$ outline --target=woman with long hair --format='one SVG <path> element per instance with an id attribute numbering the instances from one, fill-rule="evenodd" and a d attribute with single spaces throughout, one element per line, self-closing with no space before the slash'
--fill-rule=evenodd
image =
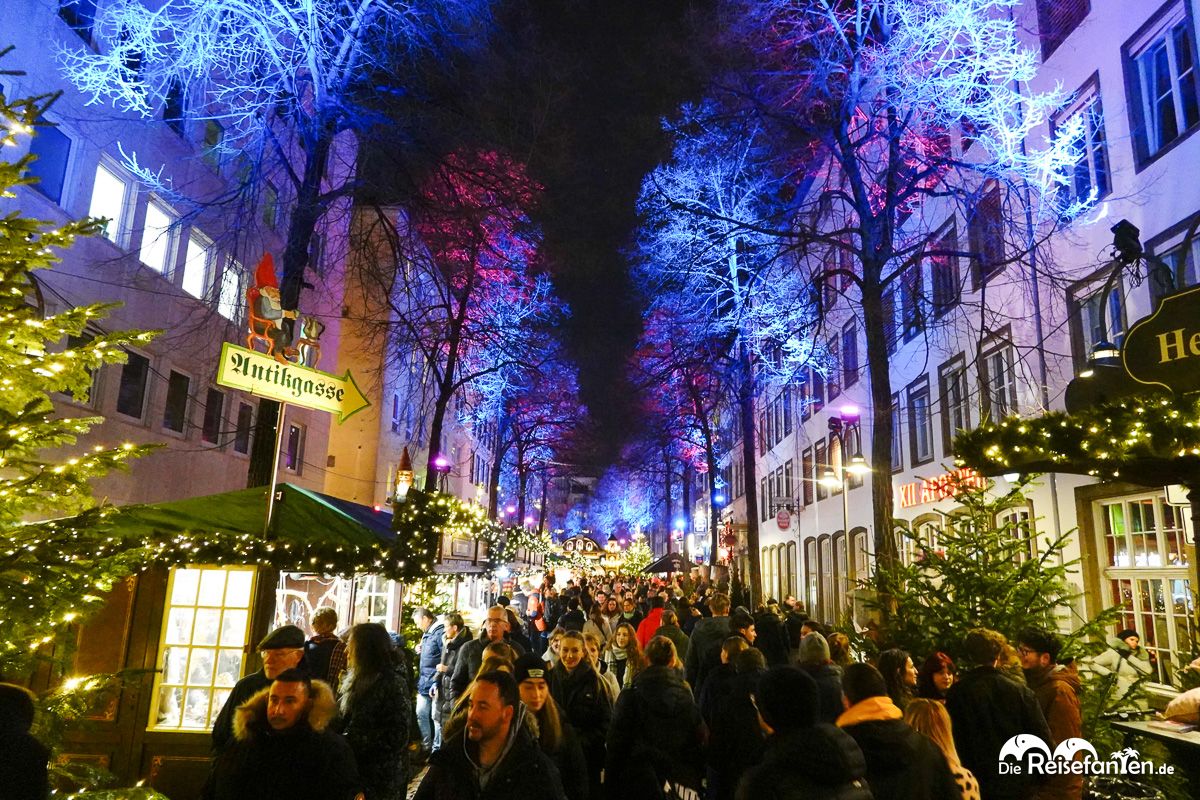
<path id="1" fill-rule="evenodd" d="M 914 729 L 934 742 L 941 750 L 945 757 L 961 793 L 962 800 L 980 800 L 981 794 L 978 782 L 972 773 L 961 764 L 954 742 L 951 719 L 943 704 L 934 699 L 917 697 L 911 700 L 904 711 L 904 721 Z"/>
<path id="2" fill-rule="evenodd" d="M 560 642 L 565 631 L 564 627 L 558 626 L 550 634 L 547 640 L 547 648 L 544 654 L 544 659 L 548 664 L 552 668 L 558 665 L 558 655 Z"/>
<path id="3" fill-rule="evenodd" d="M 388 631 L 379 623 L 361 623 L 350 629 L 347 651 L 347 669 L 341 684 L 340 707 L 342 715 L 341 729 L 356 758 L 366 800 L 405 800 L 409 775 L 407 749 L 412 703 L 400 656 Z"/>
<path id="4" fill-rule="evenodd" d="M 596 635 L 590 632 L 584 632 L 585 649 L 588 661 L 601 677 L 611 702 L 615 703 L 621 688 L 615 677 L 602 657 L 603 642 Z"/>
<path id="5" fill-rule="evenodd" d="M 956 678 L 957 669 L 952 659 L 943 652 L 939 651 L 932 654 L 927 658 L 918 672 L 916 696 L 920 698 L 932 699 L 944 703 L 946 698 L 946 693 L 953 684 Z"/>
<path id="6" fill-rule="evenodd" d="M 567 631 L 561 639 L 559 664 L 546 674 L 551 693 L 563 713 L 579 734 L 588 767 L 589 797 L 602 798 L 601 777 L 605 759 L 605 744 L 612 715 L 613 706 L 603 680 L 586 655 L 586 645 L 581 632 Z"/>
<path id="7" fill-rule="evenodd" d="M 588 612 L 587 620 L 584 624 L 582 632 L 586 635 L 590 634 L 596 637 L 600 642 L 602 647 L 609 637 L 611 632 L 607 620 L 603 615 L 599 605 L 594 602 Z"/>
<path id="8" fill-rule="evenodd" d="M 525 654 L 517 660 L 514 673 L 522 701 L 536 722 L 536 737 L 542 750 L 555 764 L 558 769 L 567 800 L 585 800 L 588 795 L 588 780 L 587 765 L 578 736 L 572 727 L 561 718 L 557 705 L 551 698 L 546 676 L 548 669 L 540 658 L 532 654 Z"/>
<path id="9" fill-rule="evenodd" d="M 902 710 L 912 698 L 917 684 L 917 671 L 908 652 L 897 647 L 883 651 L 880 655 L 877 666 L 885 681 L 889 696 L 895 705 Z"/>
<path id="10" fill-rule="evenodd" d="M 617 628 L 604 653 L 604 660 L 621 689 L 631 687 L 633 679 L 645 666 L 644 658 L 637 640 L 634 628 L 629 623 L 621 623 Z"/>
<path id="11" fill-rule="evenodd" d="M 616 596 L 612 596 L 607 599 L 604 606 L 603 613 L 610 631 L 615 632 L 621 621 L 621 605 Z"/>

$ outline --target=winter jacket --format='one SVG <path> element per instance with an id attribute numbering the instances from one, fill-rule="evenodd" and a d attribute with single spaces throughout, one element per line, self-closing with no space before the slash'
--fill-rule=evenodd
<path id="1" fill-rule="evenodd" d="M 631 688 L 621 694 L 616 706 L 608 734 L 605 785 L 608 797 L 617 800 L 652 797 L 667 783 L 700 791 L 704 772 L 703 750 L 706 737 L 705 727 L 690 691 L 677 670 L 663 666 L 651 665 L 638 674 Z"/>
<path id="2" fill-rule="evenodd" d="M 465 691 L 467 687 L 474 679 L 483 661 L 483 651 L 489 643 L 485 632 L 478 637 L 465 643 L 457 654 L 451 680 L 452 689 L 455 699 L 461 696 Z M 527 651 L 524 647 L 511 639 L 505 639 L 506 643 L 510 645 L 516 652 L 518 656 L 522 655 Z"/>
<path id="3" fill-rule="evenodd" d="M 587 619 L 582 609 L 576 609 L 572 611 L 567 611 L 560 617 L 560 624 L 565 630 L 582 632 Z"/>
<path id="4" fill-rule="evenodd" d="M 347 663 L 347 648 L 345 643 L 334 634 L 312 636 L 305 644 L 305 659 L 311 676 L 315 679 L 326 681 L 336 690 Z"/>
<path id="5" fill-rule="evenodd" d="M 566 800 L 558 772 L 550 757 L 542 753 L 523 721 L 525 708 L 519 704 L 510 725 L 508 740 L 498 762 L 483 777 L 477 759 L 478 748 L 467 738 L 465 730 L 457 733 L 430 757 L 429 768 L 414 796 L 414 800 Z"/>
<path id="6" fill-rule="evenodd" d="M 874 800 L 960 800 L 960 793 L 945 756 L 933 741 L 917 732 L 900 718 L 900 712 L 888 698 L 871 697 L 853 706 L 838 719 L 838 726 L 852 737 L 859 746 L 866 764 L 866 778 Z"/>
<path id="7" fill-rule="evenodd" d="M 840 668 L 830 662 L 813 666 L 803 665 L 797 667 L 811 676 L 817 685 L 820 708 L 818 715 L 819 720 L 833 725 L 844 710 L 841 678 L 842 672 Z"/>
<path id="8" fill-rule="evenodd" d="M 640 623 L 636 628 L 638 641 L 640 646 L 644 650 L 650 639 L 654 637 L 661 624 L 663 608 L 653 608 L 648 614 Z"/>
<path id="9" fill-rule="evenodd" d="M 584 756 L 579 735 L 571 725 L 564 720 L 560 720 L 562 735 L 557 749 L 553 751 L 542 749 L 550 758 L 558 771 L 562 786 L 567 800 L 587 800 L 589 787 L 587 762 Z"/>
<path id="10" fill-rule="evenodd" d="M 408 761 L 409 716 L 412 711 L 409 689 L 400 670 L 393 669 L 381 675 L 349 704 L 340 728 L 355 755 L 367 800 L 404 800 L 409 776 Z"/>
<path id="11" fill-rule="evenodd" d="M 1047 742 L 1051 740 L 1051 733 L 1036 698 L 1030 689 L 1017 683 L 993 667 L 979 667 L 965 674 L 947 692 L 946 708 L 951 718 L 956 748 L 963 764 L 979 781 L 983 796 L 991 800 L 1024 799 L 1032 796 L 1041 778 L 1024 773 L 998 775 L 999 752 L 1009 739 L 1021 733 L 1031 734 Z"/>
<path id="12" fill-rule="evenodd" d="M 766 742 L 751 695 L 755 692 L 764 670 L 753 670 L 733 675 L 727 680 L 711 674 L 706 682 L 700 711 L 709 731 L 708 763 L 709 797 L 718 800 L 732 800 L 740 779 L 748 769 L 762 760 Z M 721 670 L 726 670 L 728 665 L 722 665 Z"/>
<path id="13" fill-rule="evenodd" d="M 605 760 L 605 744 L 612 718 L 613 709 L 601 677 L 585 660 L 572 672 L 568 672 L 561 663 L 546 673 L 551 695 L 558 704 L 561 714 L 576 730 L 588 765 L 589 777 L 589 796 L 599 797 L 600 776 Z"/>
<path id="14" fill-rule="evenodd" d="M 457 657 L 464 645 L 471 641 L 470 631 L 463 627 L 454 639 L 444 643 L 441 662 L 447 669 L 443 672 L 437 673 L 437 705 L 442 720 L 448 720 L 453 710 L 454 704 L 457 698 L 452 685 L 452 680 L 456 663 Z"/>
<path id="15" fill-rule="evenodd" d="M 699 691 L 707 670 L 706 662 L 714 648 L 718 648 L 730 633 L 729 616 L 706 617 L 697 621 L 691 634 L 689 648 L 685 664 L 685 679 L 695 689 Z"/>
<path id="16" fill-rule="evenodd" d="M 440 662 L 444 646 L 445 626 L 440 622 L 435 622 L 423 633 L 420 643 L 418 670 L 418 677 L 416 690 L 419 695 L 429 695 L 434 686 L 437 673 L 436 668 Z"/>
<path id="17" fill-rule="evenodd" d="M 1052 749 L 1065 740 L 1082 736 L 1082 725 L 1079 695 L 1082 687 L 1078 673 L 1075 669 L 1057 665 L 1025 671 L 1027 686 L 1033 692 L 1044 715 L 1052 737 L 1048 743 Z M 1083 775 L 1049 775 L 1037 794 L 1038 800 L 1080 800 L 1083 788 Z"/>
<path id="18" fill-rule="evenodd" d="M 619 648 L 611 644 L 604 652 L 604 659 L 606 664 L 621 688 L 627 688 L 632 684 L 633 670 L 629 669 L 628 657 L 625 648 Z"/>
<path id="19" fill-rule="evenodd" d="M 610 635 L 610 631 L 606 623 L 597 624 L 590 619 L 585 621 L 581 632 L 585 634 L 591 633 L 599 639 L 602 647 L 606 644 Z"/>
<path id="20" fill-rule="evenodd" d="M 871 800 L 872 796 L 866 781 L 866 766 L 862 752 L 855 741 L 842 730 L 826 724 L 812 726 L 774 735 L 768 739 L 761 764 L 748 770 L 739 784 L 736 793 L 737 800 Z"/>
<path id="21" fill-rule="evenodd" d="M 261 669 L 239 680 L 235 685 L 218 715 L 212 733 L 213 753 L 220 754 L 233 740 L 233 729 L 234 719 L 238 708 L 272 683 Z"/>
<path id="22" fill-rule="evenodd" d="M 1098 676 L 1115 675 L 1115 683 L 1110 696 L 1113 701 L 1121 701 L 1122 705 L 1142 706 L 1145 702 L 1137 703 L 1127 700 L 1126 697 L 1136 682 L 1152 674 L 1154 670 L 1149 653 L 1144 647 L 1139 647 L 1138 651 L 1132 651 L 1124 641 L 1112 637 L 1109 642 L 1109 649 L 1097 656 L 1086 664 L 1086 668 Z"/>
<path id="23" fill-rule="evenodd" d="M 675 646 L 680 665 L 685 664 L 687 655 L 690 645 L 690 640 L 687 634 L 677 625 L 661 625 L 654 635 L 661 636 L 670 639 Z"/>
<path id="24" fill-rule="evenodd" d="M 49 793 L 48 766 L 51 752 L 29 733 L 24 722 L 13 719 L 0 719 L 0 752 L 4 753 L 0 761 L 0 786 L 3 786 L 4 797 L 13 800 L 45 800 Z"/>
<path id="25" fill-rule="evenodd" d="M 765 612 L 755 616 L 756 637 L 753 645 L 762 652 L 769 666 L 776 666 L 785 665 L 790 662 L 787 635 L 783 622 L 776 614 Z"/>
<path id="26" fill-rule="evenodd" d="M 267 721 L 269 684 L 233 712 L 231 741 L 218 757 L 202 794 L 203 800 L 261 800 L 268 797 L 285 797 L 289 800 L 352 800 L 363 788 L 357 771 L 355 757 L 346 739 L 329 729 L 337 715 L 337 705 L 331 688 L 322 681 L 313 681 L 313 704 L 305 720 L 284 731 L 274 731 Z"/>

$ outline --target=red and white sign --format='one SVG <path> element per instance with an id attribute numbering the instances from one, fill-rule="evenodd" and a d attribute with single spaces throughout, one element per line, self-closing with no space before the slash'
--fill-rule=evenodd
<path id="1" fill-rule="evenodd" d="M 790 514 L 786 509 L 781 509 L 777 514 L 776 519 L 776 523 L 781 530 L 786 530 L 790 528 L 791 519 Z"/>
<path id="2" fill-rule="evenodd" d="M 987 483 L 985 478 L 972 469 L 963 469 L 930 478 L 902 485 L 897 488 L 899 507 L 906 508 L 941 501 L 952 497 L 958 488 L 985 488 Z"/>

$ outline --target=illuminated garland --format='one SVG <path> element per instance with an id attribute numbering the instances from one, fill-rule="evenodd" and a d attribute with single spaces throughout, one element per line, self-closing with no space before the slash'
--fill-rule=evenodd
<path id="1" fill-rule="evenodd" d="M 1089 475 L 1101 478 L 1120 478 L 1148 485 L 1175 482 L 1200 474 L 1200 397 L 1157 396 L 1129 398 L 1076 413 L 1049 412 L 1035 419 L 1012 417 L 960 434 L 955 440 L 956 463 L 990 475 L 1012 472 L 1054 471 Z"/>

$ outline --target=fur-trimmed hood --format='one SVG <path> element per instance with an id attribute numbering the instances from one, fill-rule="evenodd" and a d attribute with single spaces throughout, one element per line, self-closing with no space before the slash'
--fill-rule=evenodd
<path id="1" fill-rule="evenodd" d="M 241 742 L 250 740 L 255 734 L 255 730 L 269 725 L 267 718 L 267 710 L 270 686 L 258 692 L 235 710 L 233 722 L 234 740 Z M 325 681 L 312 680 L 313 691 L 312 704 L 306 721 L 312 729 L 319 733 L 327 730 L 339 714 L 336 698 L 332 689 Z"/>

